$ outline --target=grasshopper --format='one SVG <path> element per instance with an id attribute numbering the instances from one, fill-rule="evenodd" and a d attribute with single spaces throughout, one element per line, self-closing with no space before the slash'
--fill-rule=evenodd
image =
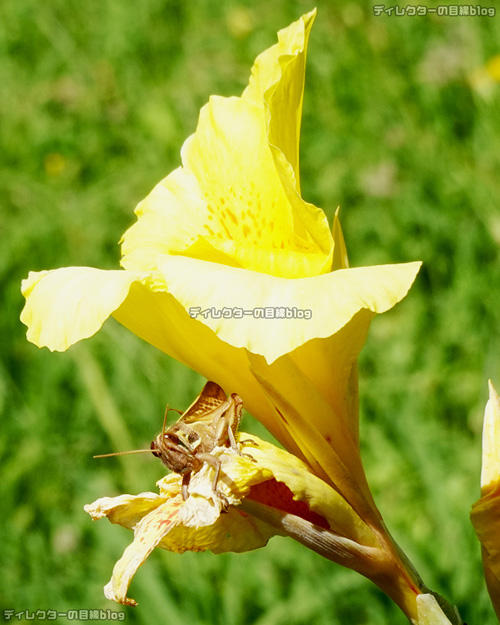
<path id="1" fill-rule="evenodd" d="M 240 423 L 242 412 L 242 400 L 235 392 L 228 398 L 220 386 L 214 382 L 209 381 L 191 405 L 172 426 L 166 427 L 166 423 L 169 407 L 166 410 L 162 430 L 151 443 L 150 449 L 138 450 L 100 455 L 94 457 L 106 457 L 120 454 L 150 452 L 157 457 L 171 470 L 182 475 L 182 496 L 185 501 L 189 494 L 188 488 L 192 473 L 197 471 L 206 463 L 213 467 L 215 472 L 212 486 L 214 494 L 226 508 L 227 504 L 224 496 L 217 491 L 221 467 L 220 460 L 211 453 L 217 446 L 228 446 L 239 455 L 243 455 L 239 450 L 235 437 Z"/>
<path id="2" fill-rule="evenodd" d="M 167 407 L 162 432 L 151 442 L 151 452 L 157 457 L 171 470 L 182 475 L 182 494 L 184 501 L 188 496 L 188 488 L 192 472 L 198 471 L 205 462 L 214 468 L 213 492 L 217 494 L 217 485 L 219 480 L 221 465 L 220 460 L 210 453 L 218 446 L 228 446 L 241 456 L 235 437 L 241 419 L 242 409 L 242 401 L 235 392 L 228 398 L 220 386 L 209 381 L 192 404 L 171 427 L 166 428 Z"/>

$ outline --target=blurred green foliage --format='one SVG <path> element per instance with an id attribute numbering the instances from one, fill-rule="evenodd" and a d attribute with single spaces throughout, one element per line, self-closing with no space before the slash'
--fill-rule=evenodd
<path id="1" fill-rule="evenodd" d="M 103 599 L 102 588 L 132 534 L 105 521 L 93 525 L 81 507 L 101 496 L 152 489 L 163 471 L 154 458 L 133 456 L 96 461 L 92 454 L 144 446 L 159 429 L 165 403 L 184 408 L 200 389 L 203 381 L 109 320 L 98 336 L 59 355 L 29 345 L 18 317 L 23 304 L 18 285 L 28 271 L 77 264 L 115 268 L 119 258 L 118 238 L 134 219 L 132 209 L 161 178 L 178 165 L 181 142 L 195 129 L 198 111 L 212 93 L 238 95 L 245 86 L 254 57 L 275 41 L 275 33 L 313 6 L 301 0 L 206 1 L 8 0 L 0 6 L 0 141 L 2 146 L 0 188 L 0 285 L 2 296 L 0 373 L 2 544 L 0 599 L 1 609 L 123 609 Z M 500 52 L 499 18 L 374 16 L 370 3 L 318 0 L 318 15 L 310 43 L 303 129 L 301 170 L 304 196 L 331 214 L 339 203 L 352 266 L 423 259 L 423 268 L 408 298 L 391 313 L 376 319 L 360 363 L 363 455 L 369 480 L 386 521 L 430 587 L 457 603 L 466 622 L 487 624 L 495 621 L 484 587 L 478 545 L 467 515 L 479 492 L 481 422 L 488 376 L 500 386 L 500 208 L 500 86 L 485 72 L 488 61 Z M 127 610 L 127 621 L 134 623 L 371 625 L 406 622 L 398 610 L 365 579 L 328 562 L 286 539 L 274 539 L 266 549 L 242 555 L 154 553 L 133 582 L 131 593 L 141 605 Z"/>

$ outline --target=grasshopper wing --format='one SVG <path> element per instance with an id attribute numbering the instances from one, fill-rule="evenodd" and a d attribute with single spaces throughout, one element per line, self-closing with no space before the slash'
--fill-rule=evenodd
<path id="1" fill-rule="evenodd" d="M 227 397 L 222 388 L 214 382 L 209 381 L 204 387 L 199 395 L 185 412 L 179 418 L 178 423 L 182 422 L 187 425 L 193 423 L 198 423 L 203 422 L 210 425 L 219 419 L 222 414 L 231 406 L 231 402 Z"/>

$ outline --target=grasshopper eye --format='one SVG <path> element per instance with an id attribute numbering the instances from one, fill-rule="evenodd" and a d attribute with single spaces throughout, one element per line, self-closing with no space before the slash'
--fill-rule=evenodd
<path id="1" fill-rule="evenodd" d="M 161 456 L 158 450 L 157 444 L 155 440 L 154 439 L 151 443 L 150 447 L 154 456 L 160 458 Z"/>

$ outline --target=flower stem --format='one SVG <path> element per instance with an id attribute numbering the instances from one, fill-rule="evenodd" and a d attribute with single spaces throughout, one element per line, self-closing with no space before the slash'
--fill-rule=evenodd
<path id="1" fill-rule="evenodd" d="M 461 625 L 461 621 L 455 609 L 437 594 L 432 592 L 425 586 L 417 572 L 400 549 L 392 540 L 389 535 L 379 536 L 381 547 L 368 547 L 316 525 L 298 516 L 284 512 L 251 499 L 247 498 L 240 504 L 239 509 L 268 523 L 279 530 L 281 534 L 287 535 L 319 554 L 328 559 L 358 572 L 368 578 L 382 590 L 396 603 L 411 622 L 417 624 L 418 620 L 416 596 L 429 593 L 434 595 L 452 625 Z"/>

